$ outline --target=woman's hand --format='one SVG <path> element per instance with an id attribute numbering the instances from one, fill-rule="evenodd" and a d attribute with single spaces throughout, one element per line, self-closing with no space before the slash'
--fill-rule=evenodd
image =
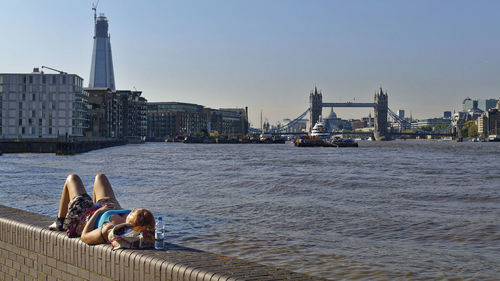
<path id="1" fill-rule="evenodd" d="M 118 206 L 114 203 L 105 203 L 105 204 L 101 206 L 98 210 L 98 211 L 102 210 L 103 212 L 108 210 L 112 210 L 116 208 Z"/>

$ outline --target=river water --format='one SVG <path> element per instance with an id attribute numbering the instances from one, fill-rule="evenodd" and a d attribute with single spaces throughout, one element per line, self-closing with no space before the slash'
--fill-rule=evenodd
<path id="1" fill-rule="evenodd" d="M 57 156 L 49 154 L 5 154 L 0 157 L 0 204 L 52 216 L 56 216 L 61 188 L 67 175 L 73 173 L 80 174 L 90 194 L 94 175 L 101 171 L 108 176 L 123 207 L 145 207 L 164 217 L 168 228 L 167 241 L 228 256 L 245 259 L 331 279 L 385 280 L 390 279 L 456 279 L 494 280 L 500 277 L 500 143 L 465 143 L 426 141 L 395 141 L 391 142 L 361 142 L 359 148 L 297 148 L 290 144 L 262 145 L 220 145 L 169 143 L 150 143 L 109 148 L 73 156 Z"/>

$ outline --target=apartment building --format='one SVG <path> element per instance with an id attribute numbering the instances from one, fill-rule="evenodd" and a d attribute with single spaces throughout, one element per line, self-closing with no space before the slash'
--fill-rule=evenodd
<path id="1" fill-rule="evenodd" d="M 0 73 L 0 138 L 7 139 L 50 138 L 56 138 L 60 136 L 83 136 L 83 132 L 88 126 L 87 103 L 87 94 L 82 87 L 83 80 L 79 75 L 61 72 L 57 74 L 47 74 L 35 68 L 32 73 Z"/>

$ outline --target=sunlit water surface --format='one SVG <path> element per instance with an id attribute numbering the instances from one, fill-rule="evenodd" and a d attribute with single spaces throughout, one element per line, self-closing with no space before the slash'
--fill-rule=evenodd
<path id="1" fill-rule="evenodd" d="M 0 204 L 52 216 L 56 216 L 61 188 L 67 175 L 73 173 L 80 174 L 90 194 L 94 175 L 101 171 L 108 176 L 123 207 L 147 207 L 167 221 L 168 242 L 281 267 L 295 271 L 332 279 L 364 279 L 368 280 L 444 278 L 475 279 L 495 279 L 500 277 L 500 143 L 457 143 L 449 142 L 401 141 L 384 143 L 362 142 L 359 148 L 296 148 L 291 145 L 215 145 L 171 143 L 150 143 L 109 148 L 73 156 L 57 156 L 49 154 L 5 154 L 0 157 Z"/>

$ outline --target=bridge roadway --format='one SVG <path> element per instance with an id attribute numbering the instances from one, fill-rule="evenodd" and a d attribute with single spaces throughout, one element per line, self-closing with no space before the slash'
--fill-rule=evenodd
<path id="1" fill-rule="evenodd" d="M 375 107 L 378 106 L 374 103 L 361 103 L 347 102 L 345 103 L 322 103 L 322 107 Z"/>

